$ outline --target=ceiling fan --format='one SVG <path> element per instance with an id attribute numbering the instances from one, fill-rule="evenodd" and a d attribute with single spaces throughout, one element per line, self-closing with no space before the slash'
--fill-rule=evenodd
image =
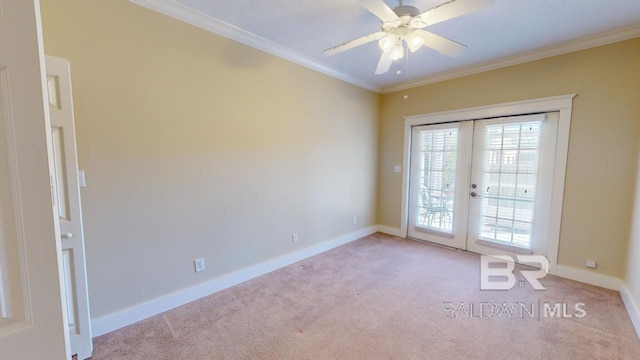
<path id="1" fill-rule="evenodd" d="M 360 4 L 382 21 L 382 30 L 324 50 L 325 55 L 334 55 L 377 40 L 382 51 L 375 73 L 377 75 L 387 73 L 393 61 L 404 57 L 404 42 L 411 52 L 415 52 L 423 45 L 446 55 L 453 57 L 459 56 L 467 47 L 467 46 L 422 29 L 425 27 L 480 10 L 492 5 L 496 0 L 450 0 L 422 13 L 416 7 L 403 5 L 402 0 L 399 0 L 399 6 L 393 9 L 387 6 L 383 0 L 359 0 Z"/>

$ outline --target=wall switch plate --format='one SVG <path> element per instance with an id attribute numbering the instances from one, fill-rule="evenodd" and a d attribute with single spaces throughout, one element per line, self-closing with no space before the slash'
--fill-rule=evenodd
<path id="1" fill-rule="evenodd" d="M 298 233 L 293 233 L 292 236 L 292 243 L 297 243 L 298 241 Z"/>
<path id="2" fill-rule="evenodd" d="M 394 165 L 394 172 L 396 173 L 400 173 L 401 171 L 401 167 L 400 165 L 396 165 L 395 167 Z"/>
<path id="3" fill-rule="evenodd" d="M 203 258 L 199 258 L 194 260 L 195 272 L 199 272 L 204 271 L 206 267 L 205 264 L 205 259 Z"/>
<path id="4" fill-rule="evenodd" d="M 597 267 L 597 262 L 594 260 L 586 260 L 586 264 L 585 262 L 586 267 L 596 269 Z"/>
<path id="5" fill-rule="evenodd" d="M 352 219 L 352 224 L 355 225 L 357 224 L 357 217 L 354 216 Z"/>

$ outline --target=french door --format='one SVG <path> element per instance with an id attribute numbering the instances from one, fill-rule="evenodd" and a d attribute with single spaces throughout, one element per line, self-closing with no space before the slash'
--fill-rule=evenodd
<path id="1" fill-rule="evenodd" d="M 412 136 L 409 201 L 408 236 L 415 238 L 483 254 L 513 253 L 546 254 L 558 122 L 558 113 L 547 113 L 412 127 Z"/>
<path id="2" fill-rule="evenodd" d="M 412 127 L 412 136 L 409 209 L 408 236 L 461 249 L 465 249 L 469 198 L 467 189 L 469 184 L 473 122 L 462 122 Z"/>

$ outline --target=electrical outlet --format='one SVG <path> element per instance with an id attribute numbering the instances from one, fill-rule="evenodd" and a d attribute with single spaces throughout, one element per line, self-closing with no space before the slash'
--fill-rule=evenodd
<path id="1" fill-rule="evenodd" d="M 586 267 L 596 269 L 597 267 L 597 262 L 594 260 L 586 260 L 586 264 L 585 262 Z"/>
<path id="2" fill-rule="evenodd" d="M 206 267 L 205 264 L 205 259 L 203 258 L 199 258 L 194 260 L 195 272 L 199 272 L 204 271 Z"/>
<path id="3" fill-rule="evenodd" d="M 292 236 L 292 243 L 297 243 L 298 241 L 298 233 L 293 233 Z"/>
<path id="4" fill-rule="evenodd" d="M 394 172 L 397 173 L 401 173 L 401 166 L 397 165 L 395 165 L 394 168 Z"/>
<path id="5" fill-rule="evenodd" d="M 357 218 L 355 215 L 352 219 L 352 224 L 355 225 L 357 224 Z"/>

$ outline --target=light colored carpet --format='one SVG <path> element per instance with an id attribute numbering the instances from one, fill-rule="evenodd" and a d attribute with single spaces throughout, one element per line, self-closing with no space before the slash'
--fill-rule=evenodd
<path id="1" fill-rule="evenodd" d="M 551 276 L 542 279 L 546 291 L 534 291 L 529 285 L 508 291 L 480 291 L 480 256 L 415 241 L 375 234 L 130 326 L 94 339 L 94 360 L 113 359 L 640 359 L 640 344 L 620 297 L 616 292 Z M 586 316 L 582 318 L 546 317 L 534 308 L 545 303 L 567 303 L 567 314 L 575 314 L 575 303 L 585 303 Z M 525 312 L 520 316 L 493 315 L 489 304 L 534 304 L 533 318 Z M 455 318 L 444 306 L 462 303 L 477 306 L 471 319 L 461 312 Z M 485 310 L 481 317 L 478 309 L 483 306 Z"/>

